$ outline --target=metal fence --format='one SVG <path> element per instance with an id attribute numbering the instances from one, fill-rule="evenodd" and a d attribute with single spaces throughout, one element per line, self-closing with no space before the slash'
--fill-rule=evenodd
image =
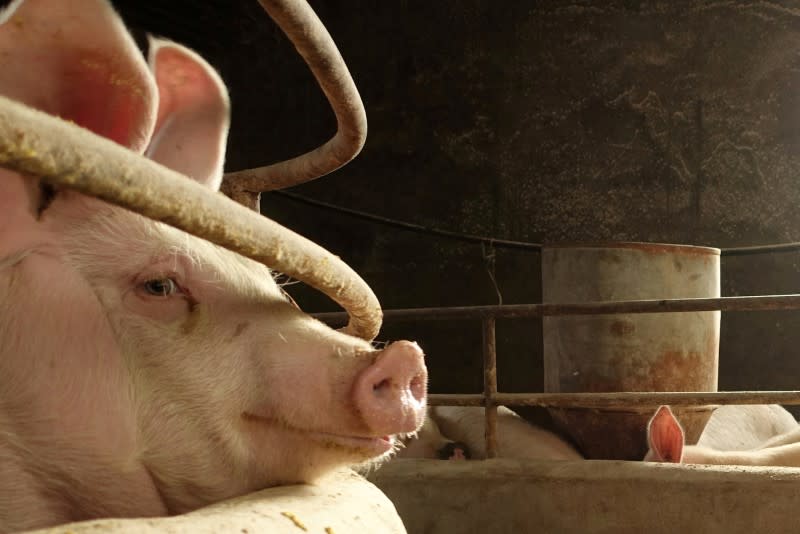
<path id="1" fill-rule="evenodd" d="M 491 458 L 497 455 L 497 405 L 521 406 L 600 408 L 661 405 L 750 404 L 773 404 L 800 405 L 800 391 L 662 392 L 557 393 L 502 393 L 497 390 L 497 354 L 495 325 L 497 319 L 518 318 L 530 318 L 552 316 L 714 311 L 766 311 L 800 309 L 800 294 L 782 295 L 599 302 L 564 304 L 538 304 L 427 308 L 384 310 L 384 321 L 481 320 L 483 334 L 482 349 L 484 386 L 482 394 L 429 394 L 429 405 L 485 406 L 485 432 L 487 457 Z M 317 318 L 332 325 L 343 324 L 347 319 L 347 313 L 334 312 L 312 314 Z"/>

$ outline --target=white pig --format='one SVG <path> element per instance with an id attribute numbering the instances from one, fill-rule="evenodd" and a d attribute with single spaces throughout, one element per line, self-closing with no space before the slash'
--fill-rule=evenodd
<path id="1" fill-rule="evenodd" d="M 792 425 L 774 406 L 764 406 L 758 410 L 749 409 L 738 413 L 742 417 L 736 418 L 738 406 L 732 406 L 719 417 L 719 422 L 727 422 L 734 427 L 724 434 L 714 430 L 704 442 L 705 430 L 696 446 L 686 445 L 683 429 L 668 406 L 661 406 L 648 424 L 648 444 L 650 449 L 645 457 L 645 461 L 698 464 L 757 465 L 800 467 L 800 429 L 795 421 Z M 777 414 L 772 423 L 765 424 L 758 434 L 764 439 L 753 445 L 756 440 L 752 438 L 742 438 L 741 434 L 747 434 L 754 425 L 750 423 L 738 426 L 740 432 L 736 432 L 737 422 L 748 421 L 750 415 L 759 411 L 764 415 Z M 784 429 L 783 433 L 766 437 L 767 432 L 763 429 L 771 427 Z M 748 448 L 740 448 L 746 443 Z M 734 437 L 726 441 L 725 437 Z"/>
<path id="2" fill-rule="evenodd" d="M 762 445 L 772 438 L 797 429 L 798 424 L 793 415 L 779 405 L 723 405 L 714 410 L 698 441 L 697 445 L 719 450 L 731 451 L 752 449 Z"/>
<path id="3" fill-rule="evenodd" d="M 312 481 L 335 468 L 389 457 L 396 434 L 417 431 L 424 419 L 427 377 L 422 353 L 417 344 L 401 340 L 377 351 L 368 342 L 340 333 L 305 315 L 288 301 L 266 267 L 175 229 L 68 190 L 52 191 L 35 178 L 0 169 L 0 533 L 98 517 L 155 516 L 185 512 L 210 503 L 281 483 Z M 169 42 L 151 39 L 149 67 L 108 2 L 101 0 L 16 0 L 0 16 L 0 93 L 84 127 L 185 174 L 215 190 L 220 186 L 228 124 L 228 97 L 219 76 L 193 52 Z"/>
<path id="4" fill-rule="evenodd" d="M 428 414 L 422 427 L 413 435 L 403 438 L 403 447 L 399 449 L 396 455 L 399 458 L 421 458 L 447 460 L 466 460 L 472 458 L 468 447 L 462 443 L 453 441 L 444 436 L 433 418 Z"/>
<path id="5" fill-rule="evenodd" d="M 555 434 L 531 424 L 506 407 L 497 406 L 497 435 L 498 457 L 507 458 L 557 460 L 574 460 L 583 459 L 582 455 L 571 445 Z M 485 426 L 485 409 L 480 407 L 436 406 L 430 408 L 430 416 L 438 425 L 443 435 L 450 439 L 465 445 L 474 459 L 486 459 Z"/>

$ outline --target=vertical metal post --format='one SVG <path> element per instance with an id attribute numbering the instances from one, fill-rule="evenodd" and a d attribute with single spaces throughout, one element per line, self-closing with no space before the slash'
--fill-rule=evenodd
<path id="1" fill-rule="evenodd" d="M 495 397 L 497 393 L 496 348 L 496 322 L 494 317 L 483 318 L 483 350 L 484 384 L 485 424 L 486 453 L 488 458 L 497 457 L 497 407 L 495 403 Z"/>

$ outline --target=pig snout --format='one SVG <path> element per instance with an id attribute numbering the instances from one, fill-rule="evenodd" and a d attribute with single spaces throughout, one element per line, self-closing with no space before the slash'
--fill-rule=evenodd
<path id="1" fill-rule="evenodd" d="M 415 342 L 399 341 L 390 345 L 379 355 L 374 363 L 362 371 L 355 381 L 354 398 L 355 405 L 365 423 L 374 434 L 392 434 L 414 432 L 420 427 L 425 417 L 427 386 L 428 377 L 422 350 Z"/>

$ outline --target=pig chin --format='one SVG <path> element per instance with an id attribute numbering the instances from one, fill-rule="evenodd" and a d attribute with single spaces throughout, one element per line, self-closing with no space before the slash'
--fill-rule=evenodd
<path id="1" fill-rule="evenodd" d="M 388 458 L 396 447 L 397 439 L 392 435 L 378 436 L 361 436 L 300 429 L 283 421 L 244 413 L 243 418 L 251 428 L 255 447 L 264 446 L 260 441 L 293 444 L 281 446 L 288 451 L 293 451 L 298 458 L 298 463 L 310 467 L 312 472 L 316 469 L 324 469 L 339 465 L 353 465 Z"/>

